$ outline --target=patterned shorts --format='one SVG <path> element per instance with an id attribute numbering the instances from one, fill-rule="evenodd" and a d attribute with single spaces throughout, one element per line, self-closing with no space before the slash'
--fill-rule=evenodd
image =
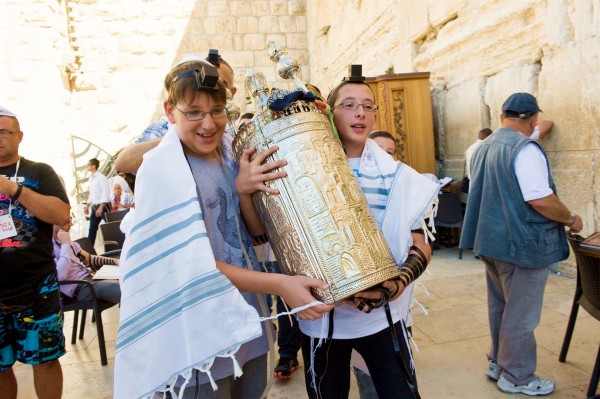
<path id="1" fill-rule="evenodd" d="M 28 364 L 38 364 L 57 359 L 65 354 L 65 341 L 63 333 L 63 315 L 61 306 L 58 281 L 54 271 L 45 277 L 32 307 L 23 311 L 9 314 L 0 314 L 0 372 L 7 370 L 17 361 Z"/>

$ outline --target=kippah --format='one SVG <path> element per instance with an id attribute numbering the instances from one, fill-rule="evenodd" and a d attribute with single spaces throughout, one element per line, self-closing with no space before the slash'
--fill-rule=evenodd
<path id="1" fill-rule="evenodd" d="M 348 70 L 349 76 L 343 78 L 343 81 L 356 82 L 363 82 L 366 80 L 365 76 L 362 76 L 362 65 L 358 65 L 352 64 L 354 65 L 349 65 Z"/>
<path id="2" fill-rule="evenodd" d="M 219 67 L 222 60 L 219 54 L 217 49 L 210 49 L 208 55 L 205 60 L 209 62 L 213 65 L 218 68 Z"/>
<path id="3" fill-rule="evenodd" d="M 214 91 L 218 90 L 217 88 L 217 84 L 219 77 L 216 67 L 209 65 L 203 65 L 200 70 L 196 69 L 187 71 L 173 78 L 172 83 L 184 78 L 191 77 L 195 77 L 198 90 Z"/>

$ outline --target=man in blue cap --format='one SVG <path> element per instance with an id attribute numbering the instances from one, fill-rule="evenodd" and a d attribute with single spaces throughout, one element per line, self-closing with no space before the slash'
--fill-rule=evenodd
<path id="1" fill-rule="evenodd" d="M 485 140 L 473 155 L 471 184 L 460 243 L 460 248 L 471 248 L 480 255 L 486 266 L 489 322 L 492 341 L 487 376 L 496 381 L 499 389 L 506 393 L 520 393 L 531 396 L 546 395 L 554 391 L 554 382 L 536 376 L 536 343 L 534 331 L 540 320 L 544 289 L 547 280 L 550 264 L 566 259 L 569 253 L 564 226 L 568 227 L 572 233 L 580 232 L 583 225 L 581 218 L 570 211 L 558 198 L 546 155 L 539 143 L 531 138 L 540 110 L 535 97 L 528 93 L 514 93 L 502 105 L 501 127 Z"/>

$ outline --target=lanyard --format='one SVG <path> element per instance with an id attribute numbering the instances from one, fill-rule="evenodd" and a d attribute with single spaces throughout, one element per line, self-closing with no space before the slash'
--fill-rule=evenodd
<path id="1" fill-rule="evenodd" d="M 20 164 L 20 158 L 21 160 L 20 156 L 17 162 L 14 178 L 14 181 L 18 184 L 17 180 L 17 176 Z M 13 201 L 12 196 L 11 196 L 9 204 L 8 215 L 11 215 L 12 211 L 12 205 Z"/>

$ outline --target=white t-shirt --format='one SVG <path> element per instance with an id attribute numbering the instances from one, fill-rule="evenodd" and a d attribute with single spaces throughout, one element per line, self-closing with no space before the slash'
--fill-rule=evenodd
<path id="1" fill-rule="evenodd" d="M 471 174 L 470 165 L 472 157 L 475 151 L 483 142 L 483 140 L 479 139 L 477 139 L 474 143 L 469 146 L 465 152 L 465 174 L 470 180 L 471 178 Z"/>
<path id="2" fill-rule="evenodd" d="M 96 172 L 91 174 L 89 178 L 89 195 L 87 203 L 92 205 L 110 202 L 110 193 L 108 181 L 106 177 L 100 172 Z"/>
<path id="3" fill-rule="evenodd" d="M 549 185 L 548 178 L 549 172 L 546 160 L 539 146 L 535 143 L 527 143 L 519 152 L 515 159 L 514 165 L 515 171 L 524 200 L 528 201 L 546 197 L 554 193 Z"/>

